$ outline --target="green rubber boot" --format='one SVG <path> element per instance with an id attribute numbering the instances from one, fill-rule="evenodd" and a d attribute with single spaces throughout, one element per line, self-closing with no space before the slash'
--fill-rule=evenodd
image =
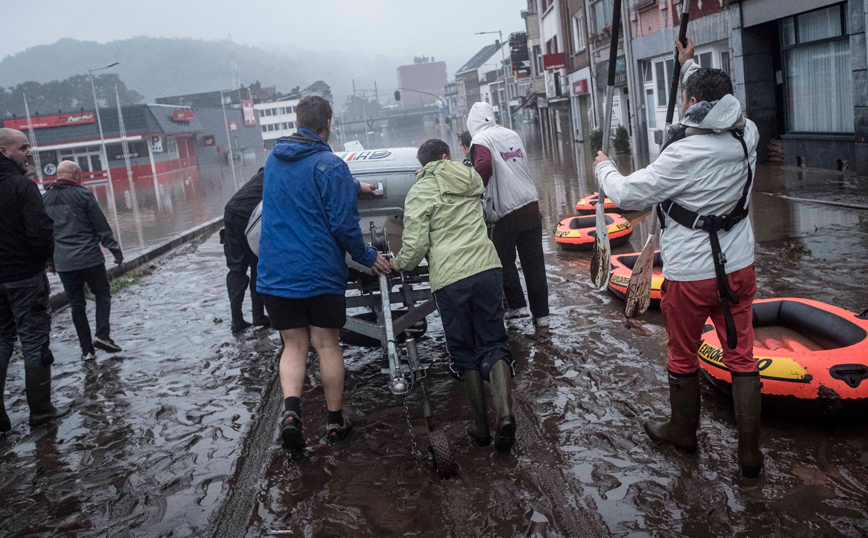
<path id="1" fill-rule="evenodd" d="M 492 388 L 497 415 L 497 426 L 494 438 L 494 443 L 497 450 L 503 452 L 509 451 L 515 442 L 516 424 L 512 408 L 512 377 L 509 365 L 505 360 L 499 360 L 489 372 L 489 381 Z"/>
<path id="2" fill-rule="evenodd" d="M 743 476 L 750 478 L 758 478 L 763 466 L 763 454 L 759 447 L 759 437 L 761 406 L 761 381 L 758 372 L 753 375 L 732 375 L 732 391 L 738 435 L 738 457 Z"/>
<path id="3" fill-rule="evenodd" d="M 51 404 L 51 366 L 45 366 L 36 368 L 25 368 L 25 375 L 26 394 L 30 412 L 29 422 L 31 426 L 37 426 L 64 416 L 70 411 L 70 407 L 56 407 Z"/>
<path id="4" fill-rule="evenodd" d="M 670 391 L 671 417 L 668 421 L 650 421 L 645 423 L 644 427 L 648 436 L 655 441 L 672 445 L 679 449 L 689 453 L 695 452 L 697 445 L 697 431 L 700 415 L 700 389 L 698 371 L 691 374 L 677 374 L 670 371 L 668 376 Z"/>
<path id="5" fill-rule="evenodd" d="M 463 380 L 465 389 L 475 416 L 474 423 L 467 426 L 466 431 L 476 445 L 480 446 L 487 446 L 492 441 L 487 414 L 487 409 L 483 381 L 481 372 L 472 370 L 465 370 L 463 374 Z"/>

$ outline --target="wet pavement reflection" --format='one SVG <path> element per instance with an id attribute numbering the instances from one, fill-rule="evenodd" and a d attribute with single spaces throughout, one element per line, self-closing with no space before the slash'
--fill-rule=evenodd
<path id="1" fill-rule="evenodd" d="M 575 214 L 575 201 L 595 191 L 588 152 L 563 143 L 544 146 L 532 130 L 523 131 L 540 192 L 553 318 L 550 331 L 536 331 L 528 318 L 510 321 L 511 346 L 517 360 L 516 411 L 519 424 L 517 445 L 509 456 L 471 444 L 463 429 L 472 414 L 458 385 L 447 373 L 447 356 L 439 316 L 433 315 L 418 350 L 430 367 L 426 381 L 436 404 L 435 421 L 450 437 L 462 476 L 443 482 L 427 467 L 426 456 L 412 454 L 414 441 L 423 454 L 427 435 L 417 395 L 408 398 L 407 408 L 396 403 L 387 389 L 378 351 L 347 347 L 347 409 L 357 429 L 348 442 L 331 448 L 322 441 L 326 407 L 313 354 L 302 404 L 308 450 L 292 458 L 275 443 L 280 397 L 275 380 L 277 336 L 267 330 L 251 331 L 236 339 L 217 318 L 228 318 L 222 255 L 216 236 L 184 248 L 156 264 L 153 274 L 115 296 L 114 334 L 126 351 L 115 356 L 101 355 L 93 366 L 80 363 L 68 310 L 54 316 L 55 386 L 60 398 L 76 400 L 75 412 L 56 426 L 28 429 L 20 357 L 11 364 L 6 400 L 15 428 L 0 444 L 0 535 L 313 536 L 517 536 L 536 531 L 548 536 L 855 536 L 868 534 L 868 426 L 864 419 L 805 421 L 803 417 L 764 413 L 761 443 L 766 453 L 766 472 L 759 480 L 745 480 L 737 473 L 735 424 L 731 400 L 704 382 L 698 453 L 690 456 L 649 442 L 641 422 L 667 411 L 666 336 L 659 311 L 648 311 L 637 328 L 624 329 L 621 300 L 591 288 L 588 273 L 590 254 L 559 249 L 551 232 L 559 219 Z M 803 296 L 858 311 L 868 307 L 868 211 L 787 199 L 781 196 L 851 202 L 868 197 L 865 180 L 840 175 L 761 167 L 751 210 L 757 237 L 758 297 Z M 627 214 L 636 228 L 629 243 L 615 252 L 640 250 L 648 233 L 648 212 Z M 798 257 L 786 257 L 793 243 L 807 249 Z M 630 156 L 620 156 L 617 163 L 626 171 Z"/>

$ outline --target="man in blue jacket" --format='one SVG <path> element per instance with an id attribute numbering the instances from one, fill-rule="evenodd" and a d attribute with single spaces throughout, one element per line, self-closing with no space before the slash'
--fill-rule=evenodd
<path id="1" fill-rule="evenodd" d="M 279 367 L 285 410 L 281 419 L 281 438 L 286 449 L 301 449 L 305 443 L 301 428 L 300 398 L 306 374 L 306 356 L 312 343 L 320 360 L 321 376 L 328 409 L 326 429 L 327 440 L 332 443 L 345 439 L 350 429 L 349 421 L 342 414 L 342 396 L 344 385 L 344 366 L 338 331 L 345 323 L 348 268 L 345 259 L 346 252 L 356 262 L 383 274 L 390 271 L 390 263 L 373 248 L 365 244 L 359 223 L 357 193 L 361 186 L 353 178 L 346 163 L 332 153 L 327 143 L 330 131 L 332 114 L 331 106 L 325 99 L 313 96 L 301 100 L 297 107 L 298 133 L 278 141 L 265 166 L 262 217 L 257 285 L 273 327 L 280 331 L 284 345 Z"/>

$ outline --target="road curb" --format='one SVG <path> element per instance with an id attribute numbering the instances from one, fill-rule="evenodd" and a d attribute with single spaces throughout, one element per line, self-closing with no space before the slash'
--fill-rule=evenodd
<path id="1" fill-rule="evenodd" d="M 220 229 L 223 225 L 223 217 L 221 216 L 179 234 L 165 242 L 150 248 L 135 257 L 125 261 L 121 266 L 115 266 L 107 269 L 110 281 L 117 278 L 148 263 L 180 246 L 204 235 L 212 233 Z M 57 310 L 67 305 L 68 301 L 66 295 L 61 291 L 51 294 L 49 300 L 52 310 Z"/>

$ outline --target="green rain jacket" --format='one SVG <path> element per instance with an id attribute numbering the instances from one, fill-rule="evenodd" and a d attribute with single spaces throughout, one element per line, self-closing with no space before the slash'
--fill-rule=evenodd
<path id="1" fill-rule="evenodd" d="M 410 190 L 405 201 L 404 224 L 402 247 L 393 262 L 395 269 L 410 270 L 416 267 L 427 254 L 428 258 L 431 290 L 436 291 L 455 282 L 501 265 L 493 243 L 489 240 L 480 197 L 484 190 L 482 179 L 474 169 L 449 160 L 439 160 L 427 164 L 417 175 L 416 183 Z"/>

